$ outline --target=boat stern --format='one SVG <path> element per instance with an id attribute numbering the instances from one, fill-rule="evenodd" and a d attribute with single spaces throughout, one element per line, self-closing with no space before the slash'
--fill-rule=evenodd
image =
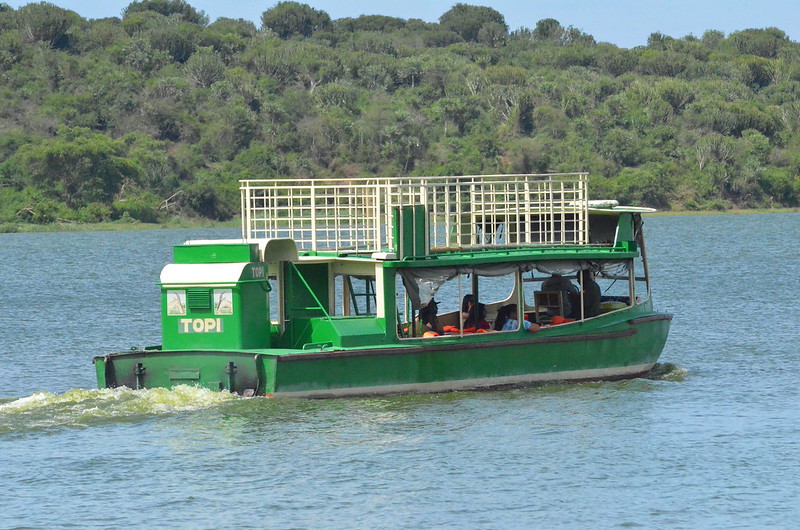
<path id="1" fill-rule="evenodd" d="M 244 396 L 261 395 L 270 391 L 270 385 L 274 386 L 274 361 L 267 355 L 245 352 L 135 350 L 95 357 L 94 361 L 99 388 L 127 387 L 132 389 L 155 388 L 173 388 L 179 385 L 190 385 L 217 391 L 224 390 Z"/>

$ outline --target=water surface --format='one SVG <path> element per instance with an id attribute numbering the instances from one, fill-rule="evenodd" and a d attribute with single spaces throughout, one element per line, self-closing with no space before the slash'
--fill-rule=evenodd
<path id="1" fill-rule="evenodd" d="M 650 378 L 610 383 L 555 385 L 505 391 L 332 400 L 244 399 L 191 388 L 143 390 L 96 390 L 92 356 L 160 342 L 158 274 L 171 257 L 171 246 L 190 238 L 238 237 L 238 230 L 164 230 L 122 233 L 0 234 L 0 330 L 0 528 L 93 528 L 164 526 L 183 528 L 449 527 L 488 528 L 555 527 L 794 528 L 800 512 L 800 355 L 796 292 L 800 292 L 800 213 L 647 218 L 646 225 L 656 308 L 674 313 L 672 331 L 658 369 Z"/>

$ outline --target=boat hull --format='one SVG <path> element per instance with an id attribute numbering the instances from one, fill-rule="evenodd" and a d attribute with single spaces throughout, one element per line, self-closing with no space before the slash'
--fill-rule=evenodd
<path id="1" fill-rule="evenodd" d="M 573 381 L 630 378 L 646 374 L 658 360 L 668 335 L 671 314 L 633 314 L 628 318 L 603 318 L 545 330 L 540 333 L 484 333 L 471 338 L 447 337 L 415 341 L 413 347 L 408 344 L 337 350 L 322 348 L 314 350 L 192 351 L 129 351 L 95 358 L 99 387 L 127 386 L 133 388 L 172 387 L 182 384 L 189 384 L 246 395 L 264 395 L 306 397 L 329 397 L 386 394 L 425 393 L 526 385 L 552 381 Z"/>

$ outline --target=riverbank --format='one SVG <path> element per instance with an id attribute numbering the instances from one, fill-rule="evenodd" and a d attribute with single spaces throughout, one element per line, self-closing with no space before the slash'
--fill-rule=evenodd
<path id="1" fill-rule="evenodd" d="M 237 228 L 241 227 L 239 218 L 223 222 L 200 219 L 184 219 L 177 218 L 161 223 L 123 222 L 88 223 L 66 222 L 60 222 L 42 225 L 25 223 L 0 223 L 0 233 L 65 232 L 111 231 L 152 230 L 165 229 L 192 228 Z M 697 216 L 702 215 L 784 213 L 795 213 L 800 212 L 800 208 L 776 208 L 774 209 L 742 209 L 720 210 L 678 210 L 660 211 L 644 215 L 646 216 Z"/>
<path id="2" fill-rule="evenodd" d="M 48 224 L 10 223 L 0 224 L 0 234 L 5 233 L 61 232 L 128 231 L 189 228 L 240 228 L 240 222 L 238 218 L 234 220 L 223 222 L 200 219 L 175 219 L 161 223 L 121 222 L 88 223 L 66 222 L 60 222 Z"/>
<path id="3" fill-rule="evenodd" d="M 675 210 L 661 211 L 645 214 L 647 216 L 691 216 L 714 215 L 731 215 L 752 214 L 775 213 L 796 213 L 800 212 L 800 208 L 760 208 L 758 209 L 740 209 L 718 210 Z"/>

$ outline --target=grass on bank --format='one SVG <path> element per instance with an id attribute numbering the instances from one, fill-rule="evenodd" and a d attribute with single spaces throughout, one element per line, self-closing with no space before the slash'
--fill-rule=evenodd
<path id="1" fill-rule="evenodd" d="M 241 228 L 239 219 L 223 222 L 200 219 L 185 219 L 175 218 L 161 223 L 123 222 L 80 223 L 76 222 L 58 222 L 47 224 L 13 223 L 0 223 L 0 234 L 7 233 L 61 232 L 115 231 L 147 230 L 193 228 Z"/>

